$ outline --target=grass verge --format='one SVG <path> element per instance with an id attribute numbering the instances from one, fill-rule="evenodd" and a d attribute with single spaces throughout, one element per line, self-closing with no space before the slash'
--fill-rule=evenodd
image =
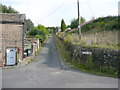
<path id="1" fill-rule="evenodd" d="M 35 52 L 34 56 L 38 55 L 41 50 L 42 50 L 42 46 Z"/>
<path id="2" fill-rule="evenodd" d="M 32 57 L 28 62 L 28 64 L 34 60 Z"/>

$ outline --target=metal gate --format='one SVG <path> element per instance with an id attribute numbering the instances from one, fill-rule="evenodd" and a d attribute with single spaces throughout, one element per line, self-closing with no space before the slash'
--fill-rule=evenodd
<path id="1" fill-rule="evenodd" d="M 6 53 L 6 65 L 15 65 L 16 63 L 16 48 L 7 48 Z"/>

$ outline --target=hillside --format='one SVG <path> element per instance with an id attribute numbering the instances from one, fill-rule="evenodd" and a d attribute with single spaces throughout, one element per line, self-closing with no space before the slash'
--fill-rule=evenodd
<path id="1" fill-rule="evenodd" d="M 75 31 L 65 33 L 65 35 L 61 34 L 60 36 L 65 40 L 77 45 L 88 46 L 96 47 L 107 48 L 118 49 L 119 47 L 118 37 L 119 37 L 118 35 L 120 26 L 118 22 L 119 19 L 120 21 L 120 17 L 116 16 L 109 16 L 107 17 L 101 17 L 97 19 L 96 19 L 89 23 L 81 27 L 82 35 L 81 41 L 80 41 L 78 36 L 78 32 L 77 28 Z"/>
<path id="2" fill-rule="evenodd" d="M 118 31 L 120 27 L 120 25 L 118 25 L 118 21 L 120 18 L 120 17 L 116 16 L 108 16 L 106 17 L 102 17 L 98 18 L 87 24 L 83 26 L 82 26 L 81 30 L 82 28 L 82 32 L 93 32 L 106 31 Z"/>

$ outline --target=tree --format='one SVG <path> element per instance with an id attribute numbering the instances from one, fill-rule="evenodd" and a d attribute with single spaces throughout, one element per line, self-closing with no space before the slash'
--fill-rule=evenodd
<path id="1" fill-rule="evenodd" d="M 37 35 L 39 34 L 35 35 L 35 38 L 40 39 L 42 41 L 46 40 L 44 39 L 46 38 L 42 35 Z"/>
<path id="2" fill-rule="evenodd" d="M 39 24 L 37 27 L 39 28 L 39 30 L 43 32 L 45 36 L 49 35 L 49 30 L 48 32 L 47 28 L 42 25 Z"/>
<path id="3" fill-rule="evenodd" d="M 82 16 L 81 19 L 81 23 L 80 21 L 81 24 L 85 22 L 85 20 Z"/>
<path id="4" fill-rule="evenodd" d="M 67 28 L 65 23 L 63 19 L 61 21 L 61 31 L 64 32 L 66 28 Z"/>
<path id="5" fill-rule="evenodd" d="M 5 6 L 1 5 L 0 6 L 1 10 L 2 9 L 0 13 L 7 13 L 7 7 L 4 5 Z"/>
<path id="6" fill-rule="evenodd" d="M 0 13 L 19 13 L 19 12 L 15 10 L 15 9 L 10 6 L 8 7 L 5 5 L 0 4 L 0 10 L 1 8 Z"/>
<path id="7" fill-rule="evenodd" d="M 74 28 L 78 28 L 78 19 L 74 19 L 71 21 L 70 28 L 73 29 Z M 79 23 L 84 23 L 85 21 L 85 20 L 82 16 L 81 18 L 81 22 Z"/>
<path id="8" fill-rule="evenodd" d="M 30 36 L 34 36 L 38 34 L 39 34 L 39 29 L 36 27 L 34 27 L 29 33 Z"/>
<path id="9" fill-rule="evenodd" d="M 29 35 L 34 37 L 40 39 L 42 43 L 48 36 L 49 34 L 49 32 L 46 27 L 45 27 L 42 25 L 38 25 L 38 26 L 33 28 L 29 33 Z"/>
<path id="10" fill-rule="evenodd" d="M 7 8 L 7 13 L 18 13 L 15 9 L 10 6 Z"/>
<path id="11" fill-rule="evenodd" d="M 70 25 L 67 25 L 67 28 L 70 28 Z"/>
<path id="12" fill-rule="evenodd" d="M 77 19 L 73 19 L 71 22 L 70 27 L 71 29 L 76 28 L 78 28 L 78 20 Z"/>
<path id="13" fill-rule="evenodd" d="M 26 19 L 25 21 L 27 30 L 27 32 L 29 32 L 34 28 L 34 24 L 33 23 L 30 19 Z"/>

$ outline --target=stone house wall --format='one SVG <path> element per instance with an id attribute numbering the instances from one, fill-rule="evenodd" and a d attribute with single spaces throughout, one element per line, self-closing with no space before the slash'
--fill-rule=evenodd
<path id="1" fill-rule="evenodd" d="M 22 60 L 23 58 L 24 42 L 25 33 L 26 29 L 25 24 L 25 16 L 24 14 L 20 14 L 4 13 L 0 13 L 0 17 L 2 17 L 0 20 L 0 66 L 3 66 L 5 64 L 6 56 L 6 52 L 7 48 L 16 48 L 17 54 L 17 60 L 20 59 Z M 19 50 L 19 55 L 18 53 Z"/>
<path id="2" fill-rule="evenodd" d="M 6 49 L 9 48 L 13 47 L 16 48 L 17 51 L 17 48 L 20 48 L 19 58 L 22 59 L 23 46 L 22 43 L 23 45 L 22 38 L 23 34 L 22 36 L 23 32 L 23 25 L 15 24 L 0 24 L 0 27 L 2 27 L 2 55 L 5 60 L 5 57 Z"/>

